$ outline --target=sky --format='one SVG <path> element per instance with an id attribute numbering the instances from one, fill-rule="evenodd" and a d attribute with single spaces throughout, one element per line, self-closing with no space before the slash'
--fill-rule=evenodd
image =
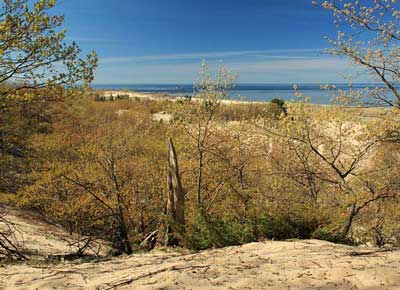
<path id="1" fill-rule="evenodd" d="M 287 84 L 300 83 L 345 83 L 343 76 L 351 73 L 352 69 L 346 60 L 328 55 L 323 50 L 329 46 L 324 36 L 334 37 L 336 29 L 329 13 L 312 5 L 310 0 L 69 0 L 59 0 L 55 12 L 64 14 L 68 41 L 76 41 L 86 54 L 95 49 L 99 56 L 99 67 L 96 72 L 94 84 L 189 84 L 194 81 L 201 67 L 202 60 L 206 60 L 211 69 L 221 65 L 239 73 L 239 83 L 283 83 Z"/>

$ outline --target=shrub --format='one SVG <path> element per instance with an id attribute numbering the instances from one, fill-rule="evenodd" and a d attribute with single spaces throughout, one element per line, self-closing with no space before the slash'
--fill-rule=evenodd
<path id="1" fill-rule="evenodd" d="M 204 213 L 197 215 L 186 238 L 186 243 L 189 248 L 196 250 L 202 250 L 210 248 L 222 248 L 220 247 L 239 245 L 254 241 L 256 240 L 250 223 L 243 223 L 233 220 L 226 220 L 213 217 Z"/>
<path id="2" fill-rule="evenodd" d="M 272 99 L 270 103 L 268 105 L 266 111 L 268 117 L 272 117 L 278 119 L 282 114 L 286 116 L 287 114 L 287 110 L 286 105 L 284 100 L 274 98 L 276 99 Z"/>
<path id="3" fill-rule="evenodd" d="M 322 226 L 316 229 L 314 233 L 312 234 L 311 238 L 316 239 L 323 240 L 335 243 L 348 244 L 354 244 L 354 242 L 348 238 L 343 236 L 341 229 L 337 224 L 333 223 L 326 226 Z"/>
<path id="4" fill-rule="evenodd" d="M 276 213 L 272 213 L 261 216 L 251 216 L 241 220 L 233 218 L 217 218 L 207 214 L 201 213 L 197 214 L 191 225 L 188 233 L 186 242 L 188 247 L 197 250 L 201 250 L 209 248 L 218 248 L 228 246 L 238 245 L 267 239 L 272 240 L 303 239 L 311 239 L 317 231 L 325 227 L 327 223 L 324 219 L 320 219 L 317 214 L 313 215 L 308 215 L 303 212 L 294 210 L 282 214 Z"/>
<path id="5" fill-rule="evenodd" d="M 271 214 L 254 220 L 254 224 L 256 233 L 258 239 L 270 239 L 277 240 L 294 239 L 307 239 L 311 238 L 314 232 L 321 226 L 321 222 L 314 216 L 308 217 L 298 213 L 291 212 L 278 215 L 280 214 Z"/>

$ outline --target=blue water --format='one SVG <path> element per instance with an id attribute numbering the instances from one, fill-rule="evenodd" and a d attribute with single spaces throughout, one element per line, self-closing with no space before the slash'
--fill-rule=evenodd
<path id="1" fill-rule="evenodd" d="M 293 85 L 277 84 L 240 84 L 230 91 L 230 98 L 236 100 L 261 101 L 269 101 L 275 98 L 282 99 L 288 101 L 295 99 Z M 193 95 L 193 85 L 176 85 L 148 84 L 134 85 L 93 85 L 94 88 L 99 89 L 110 89 L 114 90 L 119 89 L 124 90 L 132 90 L 140 92 L 161 92 L 173 95 Z M 328 91 L 322 90 L 319 85 L 302 84 L 304 85 L 298 85 L 298 90 L 305 95 L 311 97 L 311 102 L 318 104 L 328 104 L 332 98 L 332 94 Z M 363 89 L 368 86 L 373 87 L 377 87 L 374 85 L 357 84 L 352 86 L 352 89 Z M 336 87 L 342 89 L 347 90 L 349 86 L 341 84 L 337 84 Z"/>

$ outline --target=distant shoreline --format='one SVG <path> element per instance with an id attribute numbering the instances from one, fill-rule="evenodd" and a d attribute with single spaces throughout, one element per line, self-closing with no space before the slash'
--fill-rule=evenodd
<path id="1" fill-rule="evenodd" d="M 140 92 L 129 91 L 125 90 L 94 90 L 94 92 L 101 93 L 105 97 L 115 97 L 122 96 L 120 97 L 128 96 L 128 98 L 132 100 L 135 99 L 141 99 L 161 101 L 166 100 L 172 101 L 176 101 L 185 97 L 186 96 L 180 96 L 172 95 L 165 93 Z M 250 103 L 259 104 L 264 104 L 268 101 L 254 101 L 242 100 L 226 99 L 221 101 L 221 103 L 229 105 L 234 104 L 252 104 Z M 193 100 L 197 100 L 194 97 Z"/>
<path id="2" fill-rule="evenodd" d="M 293 101 L 296 97 L 293 85 L 277 84 L 238 84 L 234 89 L 230 90 L 230 99 L 238 101 L 261 102 L 267 102 L 277 98 L 289 102 Z M 163 95 L 171 97 L 193 96 L 193 85 L 175 85 L 169 84 L 165 85 L 159 84 L 146 84 L 142 85 L 94 85 L 92 89 L 103 91 L 120 91 L 133 92 L 137 94 L 144 94 Z M 322 89 L 320 85 L 301 84 L 297 86 L 299 91 L 305 95 L 311 97 L 311 102 L 314 104 L 327 105 L 331 103 L 332 91 Z M 376 87 L 376 84 L 354 84 L 351 88 L 355 90 L 359 89 Z M 349 90 L 349 86 L 344 84 L 335 84 L 337 89 L 345 90 Z"/>
<path id="3" fill-rule="evenodd" d="M 99 93 L 106 97 L 128 96 L 129 100 L 139 99 L 143 100 L 162 101 L 169 101 L 174 102 L 185 97 L 181 96 L 172 95 L 165 93 L 142 92 L 138 92 L 126 90 L 94 90 L 94 92 Z M 225 99 L 220 102 L 225 105 L 249 105 L 253 104 L 258 105 L 264 105 L 270 101 L 259 101 L 243 100 L 229 99 Z M 357 109 L 357 108 L 374 114 L 373 118 L 378 112 L 378 114 L 387 112 L 388 107 L 373 106 L 369 107 L 357 107 L 355 106 L 352 108 Z M 333 104 L 320 104 L 311 102 L 310 104 L 314 106 L 329 107 Z M 292 103 L 292 101 L 286 101 L 288 104 Z M 193 101 L 197 100 L 196 98 L 192 98 Z"/>

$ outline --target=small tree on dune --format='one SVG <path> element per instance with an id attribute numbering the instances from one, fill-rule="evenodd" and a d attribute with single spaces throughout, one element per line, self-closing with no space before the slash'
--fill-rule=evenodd
<path id="1" fill-rule="evenodd" d="M 197 205 L 199 209 L 204 207 L 204 174 L 207 160 L 211 153 L 218 143 L 216 140 L 209 142 L 214 138 L 218 136 L 218 128 L 219 124 L 216 120 L 216 116 L 223 100 L 229 98 L 229 91 L 234 85 L 237 75 L 228 71 L 221 66 L 215 76 L 211 75 L 206 63 L 203 62 L 199 80 L 194 84 L 195 94 L 195 98 L 191 100 L 182 101 L 180 110 L 181 124 L 181 128 L 189 135 L 190 143 L 194 145 L 196 158 L 195 173 L 196 183 L 195 188 Z"/>

